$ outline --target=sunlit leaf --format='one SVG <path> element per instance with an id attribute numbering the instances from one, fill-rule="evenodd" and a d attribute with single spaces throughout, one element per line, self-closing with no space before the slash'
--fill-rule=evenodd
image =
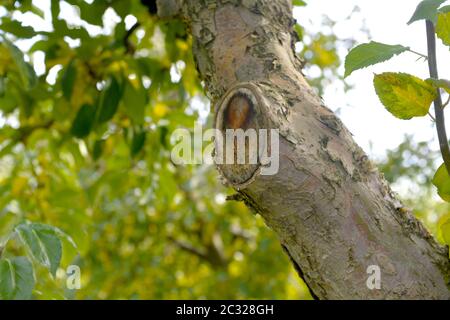
<path id="1" fill-rule="evenodd" d="M 301 0 L 293 0 L 292 2 L 294 6 L 306 6 L 307 4 L 305 1 Z"/>
<path id="2" fill-rule="evenodd" d="M 447 220 L 447 221 L 440 225 L 440 228 L 443 240 L 444 240 L 447 245 L 450 245 L 450 219 Z"/>
<path id="3" fill-rule="evenodd" d="M 432 85 L 421 79 L 411 75 L 403 73 L 392 73 L 388 72 L 374 76 L 374 84 L 376 92 L 380 100 L 389 112 L 398 118 L 403 119 L 409 119 L 413 117 L 419 117 L 427 114 L 431 104 L 436 97 L 437 94 L 435 89 Z"/>
<path id="4" fill-rule="evenodd" d="M 450 46 L 450 12 L 446 12 L 448 13 L 439 13 L 436 28 L 436 32 L 437 36 L 441 39 L 444 44 Z"/>
<path id="5" fill-rule="evenodd" d="M 339 57 L 334 50 L 330 50 L 329 45 L 330 41 L 332 41 L 332 36 L 320 35 L 319 37 L 313 40 L 310 46 L 310 49 L 312 53 L 312 57 L 310 62 L 315 64 L 321 68 L 329 68 L 333 66 L 337 66 L 340 62 Z"/>
<path id="6" fill-rule="evenodd" d="M 438 169 L 435 174 L 433 178 L 432 183 L 437 187 L 438 191 L 438 193 L 442 199 L 448 202 L 450 202 L 450 177 L 447 172 L 447 170 L 445 164 L 442 164 Z"/>

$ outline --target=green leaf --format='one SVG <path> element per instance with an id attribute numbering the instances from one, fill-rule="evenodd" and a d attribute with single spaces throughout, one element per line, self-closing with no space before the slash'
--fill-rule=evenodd
<path id="1" fill-rule="evenodd" d="M 446 92 L 450 94 L 450 82 L 449 80 L 441 79 L 434 79 L 430 78 L 426 80 L 426 81 L 431 84 L 436 88 L 441 88 L 445 90 Z"/>
<path id="2" fill-rule="evenodd" d="M 16 230 L 21 240 L 28 249 L 34 259 L 42 265 L 49 269 L 50 273 L 54 276 L 61 260 L 62 252 L 62 247 L 60 237 L 59 239 L 57 228 L 47 225 L 35 223 L 27 224 L 24 223 L 19 225 Z"/>
<path id="3" fill-rule="evenodd" d="M 103 152 L 105 141 L 106 140 L 101 139 L 100 140 L 96 140 L 94 143 L 92 152 L 92 156 L 94 160 L 98 160 Z"/>
<path id="4" fill-rule="evenodd" d="M 450 245 L 450 219 L 446 219 L 448 220 L 441 224 L 440 229 L 441 229 L 442 237 L 444 240 L 446 244 Z"/>
<path id="5" fill-rule="evenodd" d="M 0 260 L 0 300 L 21 300 L 30 299 L 31 297 L 35 282 L 32 265 L 26 257 L 16 257 L 12 259 L 4 259 Z"/>
<path id="6" fill-rule="evenodd" d="M 398 118 L 403 119 L 408 119 L 415 117 L 423 116 L 427 114 L 431 104 L 436 97 L 437 93 L 435 89 L 432 85 L 421 79 L 411 75 L 403 73 L 394 73 L 389 72 L 375 75 L 374 84 L 377 94 L 381 101 L 388 111 Z"/>
<path id="7" fill-rule="evenodd" d="M 425 20 L 423 19 L 429 20 L 436 24 L 437 20 L 437 17 L 438 9 L 442 3 L 443 3 L 448 0 L 422 0 L 424 1 L 420 2 L 411 18 L 408 22 L 408 24 L 410 24 L 416 21 L 421 20 Z"/>
<path id="8" fill-rule="evenodd" d="M 438 190 L 438 193 L 440 197 L 444 200 L 448 202 L 450 202 L 450 177 L 447 172 L 447 170 L 445 164 L 442 164 L 438 169 L 435 174 L 432 181 L 433 185 L 435 185 Z"/>
<path id="9" fill-rule="evenodd" d="M 123 105 L 125 109 L 125 112 L 135 124 L 143 124 L 144 120 L 145 112 L 145 107 L 147 103 L 147 92 L 144 87 L 140 83 L 138 88 L 135 88 L 131 82 L 127 81 L 124 92 L 123 101 Z"/>
<path id="10" fill-rule="evenodd" d="M 64 97 L 69 101 L 70 101 L 72 94 L 77 74 L 77 70 L 75 65 L 75 61 L 71 60 L 64 71 L 61 81 L 62 89 Z"/>
<path id="11" fill-rule="evenodd" d="M 83 0 L 68 0 L 66 1 L 72 5 L 78 6 L 80 14 L 80 18 L 90 24 L 99 26 L 103 26 L 103 15 L 106 9 L 108 8 L 109 4 L 107 1 L 94 1 L 90 4 Z M 130 1 L 113 1 L 113 3 L 117 2 L 119 3 L 123 2 L 127 3 Z"/>
<path id="12" fill-rule="evenodd" d="M 17 96 L 16 96 L 10 91 L 6 91 L 3 97 L 0 97 L 0 110 L 1 110 L 6 114 L 7 114 L 13 111 L 16 107 L 18 103 L 17 100 Z"/>
<path id="13" fill-rule="evenodd" d="M 36 33 L 32 27 L 28 26 L 23 26 L 19 21 L 13 20 L 7 20 L 3 18 L 0 24 L 0 30 L 2 30 L 5 32 L 10 33 L 19 38 L 26 38 L 28 39 L 33 37 L 37 34 Z"/>
<path id="14" fill-rule="evenodd" d="M 142 149 L 145 143 L 146 137 L 146 132 L 144 131 L 135 131 L 132 138 L 130 150 L 131 151 L 131 155 L 134 156 L 138 154 Z"/>
<path id="15" fill-rule="evenodd" d="M 448 220 L 441 224 L 440 228 L 442 235 L 443 240 L 444 240 L 447 245 L 450 245 L 450 219 L 446 219 Z"/>
<path id="16" fill-rule="evenodd" d="M 51 0 L 51 10 L 52 22 L 54 27 L 56 26 L 58 21 L 59 21 L 58 16 L 60 12 L 60 1 L 58 0 Z"/>
<path id="17" fill-rule="evenodd" d="M 298 38 L 301 42 L 304 36 L 304 31 L 303 27 L 298 24 L 295 24 L 294 29 L 296 32 L 298 36 Z"/>
<path id="18" fill-rule="evenodd" d="M 131 2 L 129 1 L 115 1 L 111 3 L 111 5 L 114 10 L 121 18 L 125 18 L 130 12 Z"/>
<path id="19" fill-rule="evenodd" d="M 371 42 L 366 44 L 362 44 L 354 48 L 350 51 L 346 57 L 345 64 L 345 77 L 349 76 L 353 71 L 360 69 L 385 61 L 391 59 L 395 55 L 397 55 L 409 50 L 409 48 L 401 45 L 391 45 L 375 42 Z"/>
<path id="20" fill-rule="evenodd" d="M 307 4 L 305 1 L 301 0 L 293 0 L 292 2 L 294 6 L 306 6 Z"/>
<path id="21" fill-rule="evenodd" d="M 111 77 L 109 81 L 103 91 L 100 100 L 99 108 L 98 113 L 98 120 L 100 123 L 105 122 L 111 119 L 117 111 L 120 100 L 122 96 L 122 89 L 115 77 Z"/>
<path id="22" fill-rule="evenodd" d="M 0 77 L 0 98 L 1 98 L 5 95 L 6 89 L 5 78 L 1 76 Z"/>
<path id="23" fill-rule="evenodd" d="M 439 13 L 436 28 L 436 33 L 438 37 L 439 38 L 440 38 L 445 45 L 450 46 L 450 12 L 446 12 L 448 13 Z"/>
<path id="24" fill-rule="evenodd" d="M 440 8 L 439 8 L 438 12 L 441 13 L 445 13 L 443 14 L 448 13 L 450 12 L 450 5 L 445 5 L 447 6 L 444 6 Z"/>
<path id="25" fill-rule="evenodd" d="M 108 7 L 108 3 L 103 1 L 93 1 L 92 4 L 88 4 L 83 0 L 79 0 L 77 5 L 79 6 L 80 10 L 80 17 L 87 22 L 94 25 L 103 26 L 103 20 L 102 18 L 105 11 Z"/>
<path id="26" fill-rule="evenodd" d="M 30 64 L 25 61 L 23 53 L 12 43 L 7 39 L 3 36 L 3 41 L 18 69 L 21 79 L 27 88 L 30 89 L 34 87 L 37 83 L 37 77 L 33 69 Z"/>
<path id="27" fill-rule="evenodd" d="M 94 123 L 95 117 L 96 112 L 94 107 L 85 103 L 79 110 L 72 124 L 71 130 L 71 134 L 78 138 L 82 138 L 88 135 L 92 129 Z"/>

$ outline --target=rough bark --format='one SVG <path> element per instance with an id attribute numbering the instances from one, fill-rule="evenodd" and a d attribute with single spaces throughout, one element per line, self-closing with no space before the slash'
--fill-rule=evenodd
<path id="1" fill-rule="evenodd" d="M 223 113 L 230 107 L 230 99 L 245 90 L 256 102 L 252 123 L 252 127 L 278 128 L 280 132 L 280 166 L 278 174 L 270 176 L 259 175 L 261 166 L 219 166 L 220 171 L 228 183 L 236 188 L 245 202 L 264 218 L 268 226 L 276 232 L 282 245 L 292 260 L 298 272 L 315 296 L 321 299 L 450 299 L 449 283 L 450 265 L 447 248 L 440 245 L 396 198 L 383 178 L 364 153 L 338 118 L 326 107 L 305 80 L 301 72 L 301 62 L 294 52 L 295 35 L 293 28 L 291 0 L 171 0 L 167 2 L 158 0 L 160 7 L 164 7 L 164 16 L 178 16 L 185 20 L 193 35 L 193 50 L 199 73 L 208 95 L 216 107 L 217 119 L 216 127 L 222 130 L 231 125 Z M 381 270 L 381 289 L 370 290 L 366 285 L 367 269 L 371 265 L 378 265 Z"/>

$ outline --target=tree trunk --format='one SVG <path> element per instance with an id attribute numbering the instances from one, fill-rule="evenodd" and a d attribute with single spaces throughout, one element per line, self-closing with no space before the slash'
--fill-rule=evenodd
<path id="1" fill-rule="evenodd" d="M 291 0 L 158 0 L 158 12 L 161 17 L 177 16 L 186 21 L 193 36 L 193 50 L 197 66 L 206 91 L 216 108 L 216 128 L 242 127 L 251 115 L 250 127 L 280 129 L 279 155 L 279 172 L 274 175 L 261 175 L 262 163 L 255 166 L 225 165 L 218 166 L 225 180 L 236 189 L 243 200 L 265 219 L 267 225 L 276 232 L 282 245 L 310 290 L 318 299 L 449 299 L 450 264 L 447 247 L 442 247 L 395 197 L 384 179 L 353 140 L 350 133 L 307 84 L 301 72 L 301 63 L 294 51 L 295 36 Z M 245 96 L 254 109 L 251 114 L 241 109 L 234 121 L 223 115 L 233 107 L 232 97 Z M 369 266 L 379 266 L 381 273 L 381 289 L 370 289 L 367 283 Z"/>

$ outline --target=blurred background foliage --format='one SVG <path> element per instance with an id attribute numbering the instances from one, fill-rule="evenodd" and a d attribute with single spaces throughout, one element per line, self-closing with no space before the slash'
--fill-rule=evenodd
<path id="1" fill-rule="evenodd" d="M 253 299 L 311 299 L 308 290 L 295 273 L 273 233 L 241 203 L 225 200 L 232 192 L 221 185 L 213 166 L 178 166 L 170 161 L 171 133 L 181 127 L 192 130 L 196 121 L 210 127 L 209 103 L 203 94 L 191 52 L 191 39 L 181 22 L 161 20 L 156 17 L 153 1 L 125 0 L 0 0 L 0 253 L 3 259 L 26 255 L 13 228 L 23 221 L 37 222 L 57 227 L 73 239 L 76 248 L 64 241 L 60 267 L 54 276 L 33 260 L 36 283 L 33 292 L 33 299 Z M 417 214 L 439 238 L 438 226 L 449 218 L 449 207 L 432 197 L 430 180 L 434 171 L 436 155 L 427 149 L 427 142 L 417 144 L 407 136 L 405 142 L 380 161 L 382 171 L 403 193 L 408 204 L 417 209 Z M 343 81 L 338 69 L 342 61 L 337 49 L 353 47 L 352 39 L 340 39 L 331 33 L 303 29 L 296 25 L 299 40 L 297 50 L 305 59 L 305 74 L 320 93 L 331 81 Z M 80 265 L 82 289 L 68 290 L 65 284 L 67 267 L 73 264 Z M 324 17 L 323 25 L 332 28 L 334 22 Z M 308 72 L 316 67 L 323 72 Z M 294 1 L 296 5 L 304 5 L 303 1 Z"/>

